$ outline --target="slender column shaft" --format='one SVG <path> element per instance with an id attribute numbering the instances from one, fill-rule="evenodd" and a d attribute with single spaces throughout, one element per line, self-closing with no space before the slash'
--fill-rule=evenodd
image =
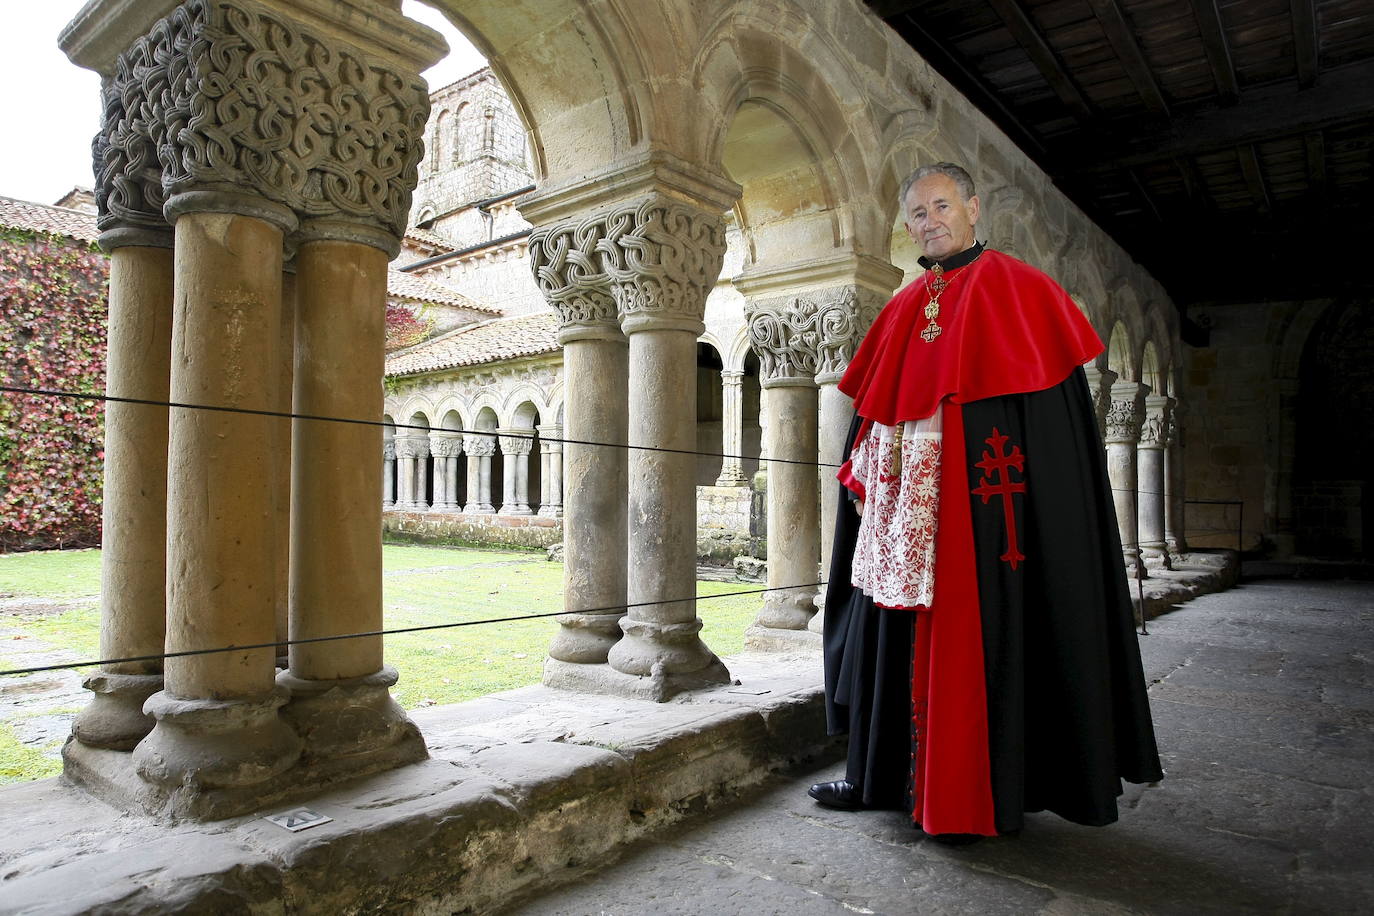
<path id="1" fill-rule="evenodd" d="M 1183 446 L 1181 432 L 1182 420 L 1180 407 L 1176 404 L 1169 418 L 1167 441 L 1164 457 L 1165 465 L 1165 540 L 1171 554 L 1177 562 L 1188 549 L 1185 534 L 1185 495 Z"/>
<path id="2" fill-rule="evenodd" d="M 468 460 L 467 469 L 467 502 L 463 509 L 464 514 L 477 514 L 481 512 L 481 456 L 474 451 L 472 440 L 467 443 Z"/>
<path id="3" fill-rule="evenodd" d="M 1164 450 L 1169 411 L 1169 399 L 1161 396 L 1150 396 L 1145 399 L 1145 419 L 1137 452 L 1139 501 L 1138 532 L 1142 557 L 1148 564 L 1171 568 L 1171 563 L 1164 538 L 1165 502 Z"/>
<path id="4" fill-rule="evenodd" d="M 418 443 L 419 451 L 415 459 L 415 489 L 413 495 L 413 507 L 415 511 L 426 512 L 430 510 L 429 493 L 429 453 L 426 439 L 420 439 Z"/>
<path id="5" fill-rule="evenodd" d="M 1123 556 L 1127 566 L 1141 578 L 1145 577 L 1145 567 L 1141 561 L 1138 539 L 1137 506 L 1138 491 L 1137 447 L 1143 416 L 1144 386 L 1133 381 L 1112 385 L 1112 400 L 1107 416 L 1106 450 L 1108 471 L 1123 548 Z"/>
<path id="6" fill-rule="evenodd" d="M 381 629 L 381 502 L 377 493 L 381 459 L 381 429 L 371 425 L 293 420 L 291 629 L 297 639 Z M 383 326 L 387 257 L 378 248 L 347 241 L 321 240 L 302 243 L 298 255 L 300 285 L 294 407 L 297 413 L 331 417 L 380 417 L 384 392 L 376 383 L 383 371 Z M 316 680 L 353 678 L 377 672 L 382 666 L 381 637 L 362 638 L 291 646 L 291 675 Z"/>
<path id="7" fill-rule="evenodd" d="M 432 511 L 442 511 L 448 499 L 446 488 L 447 480 L 445 458 L 432 450 L 433 460 L 433 498 L 431 506 Z"/>
<path id="8" fill-rule="evenodd" d="M 554 443 L 551 447 L 549 479 L 549 500 L 547 504 L 549 511 L 544 513 L 553 517 L 560 517 L 564 516 L 563 501 L 564 453 L 561 443 Z"/>
<path id="9" fill-rule="evenodd" d="M 397 503 L 399 509 L 410 510 L 414 508 L 414 500 L 416 465 L 414 458 L 408 451 L 398 459 L 399 463 L 399 473 L 398 477 L 399 491 Z M 410 448 L 409 442 L 403 447 Z"/>
<path id="10" fill-rule="evenodd" d="M 829 575 L 836 515 L 839 503 L 839 489 L 835 476 L 843 452 L 844 440 L 853 416 L 853 408 L 851 399 L 838 390 L 836 379 L 820 383 L 818 394 L 818 460 L 820 464 L 817 475 L 820 489 L 820 526 L 821 552 L 820 569 L 822 577 Z"/>
<path id="11" fill-rule="evenodd" d="M 171 411 L 168 484 L 168 650 L 175 651 L 272 642 L 275 635 L 273 588 L 276 553 L 269 520 L 275 511 L 272 491 L 262 480 L 263 469 L 271 466 L 272 418 L 248 414 L 175 408 Z M 233 214 L 194 212 L 181 215 L 176 222 L 174 334 L 170 394 L 173 402 L 271 410 L 281 301 L 281 230 L 264 220 Z M 176 698 L 259 699 L 273 693 L 274 652 L 269 648 L 168 659 L 165 690 Z"/>
<path id="12" fill-rule="evenodd" d="M 675 329 L 645 328 L 629 333 L 630 411 L 630 445 L 675 451 L 658 451 L 632 447 L 628 461 L 629 497 L 628 579 L 627 596 L 630 605 L 621 625 L 625 635 L 609 652 L 610 665 L 622 673 L 647 676 L 660 664 L 665 674 L 691 673 L 719 663 L 698 637 L 700 625 L 695 602 L 696 513 L 693 457 L 696 409 L 695 389 L 680 382 L 695 372 L 696 333 Z"/>
<path id="13" fill-rule="evenodd" d="M 395 485 L 396 471 L 396 461 L 393 440 L 384 440 L 384 454 L 382 484 L 383 482 L 383 509 L 389 509 L 394 507 L 396 500 L 396 489 Z"/>
<path id="14" fill-rule="evenodd" d="M 502 465 L 502 487 L 503 493 L 501 506 L 499 510 L 500 514 L 518 514 L 517 498 L 516 494 L 517 478 L 516 466 L 522 456 L 513 451 L 503 450 L 501 457 Z"/>
<path id="15" fill-rule="evenodd" d="M 284 665 L 287 652 L 285 644 L 289 636 L 289 566 L 290 548 L 292 421 L 279 419 L 272 423 L 273 482 L 272 489 L 275 504 L 274 537 L 276 556 L 276 572 L 274 599 L 278 665 Z M 297 280 L 294 270 L 288 270 L 282 276 L 282 306 L 280 315 L 274 399 L 274 410 L 290 414 L 292 405 L 293 362 L 290 356 L 294 348 L 296 311 Z"/>
<path id="16" fill-rule="evenodd" d="M 514 455 L 515 465 L 515 480 L 514 491 L 516 512 L 520 514 L 530 514 L 531 510 L 529 495 L 529 467 L 531 459 L 531 454 L 529 448 L 522 452 L 518 452 Z"/>
<path id="17" fill-rule="evenodd" d="M 543 511 L 550 505 L 550 486 L 551 446 L 546 443 L 541 443 L 540 450 L 540 515 L 547 514 Z"/>
<path id="18" fill-rule="evenodd" d="M 742 470 L 741 454 L 742 450 L 742 381 L 744 373 L 740 370 L 722 370 L 722 452 L 727 456 L 723 459 L 721 472 L 716 482 L 716 486 L 743 486 L 746 482 Z"/>
<path id="19" fill-rule="evenodd" d="M 768 591 L 757 620 L 758 626 L 802 631 L 815 613 L 816 577 L 820 546 L 818 479 L 813 462 L 817 453 L 817 425 L 818 391 L 808 379 L 806 384 L 769 385 L 770 431 L 769 454 L 775 461 L 771 464 L 767 497 L 769 541 Z"/>
<path id="20" fill-rule="evenodd" d="M 628 349 L 624 337 L 617 332 L 606 332 L 602 339 L 574 339 L 564 343 L 564 365 L 566 397 L 564 427 L 566 438 L 599 445 L 568 443 L 564 446 L 568 488 L 563 508 L 565 605 L 570 613 L 559 618 L 560 628 L 548 652 L 553 659 L 578 663 L 603 662 L 621 634 L 618 624 L 626 602 L 627 538 L 627 454 L 622 445 L 628 441 L 628 417 L 624 403 L 628 386 Z M 551 482 L 555 501 L 560 487 Z M 553 462 L 556 469 L 565 462 Z"/>
<path id="21" fill-rule="evenodd" d="M 162 652 L 165 632 L 166 483 L 168 416 L 166 407 L 111 402 L 105 404 L 105 453 L 101 579 L 100 654 L 106 658 L 152 655 Z M 111 251 L 108 306 L 107 394 L 164 403 L 169 392 L 173 288 L 173 256 L 170 248 L 125 246 Z M 162 662 L 111 663 L 85 681 L 96 697 L 75 721 L 74 734 L 85 745 L 130 750 L 154 725 L 142 712 L 143 701 L 161 686 Z"/>

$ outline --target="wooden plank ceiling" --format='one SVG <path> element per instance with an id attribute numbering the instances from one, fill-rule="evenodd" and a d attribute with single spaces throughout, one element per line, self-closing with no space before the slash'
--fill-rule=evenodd
<path id="1" fill-rule="evenodd" d="M 1374 9 L 1369 0 L 868 0 L 868 5 L 1043 167 L 1058 186 L 1162 282 L 1179 305 L 1374 294 L 1374 251 Z"/>

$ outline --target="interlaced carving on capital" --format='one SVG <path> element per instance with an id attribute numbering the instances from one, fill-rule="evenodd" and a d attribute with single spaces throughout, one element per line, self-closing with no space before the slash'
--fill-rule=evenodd
<path id="1" fill-rule="evenodd" d="M 464 451 L 471 457 L 489 457 L 495 454 L 497 445 L 495 437 L 483 435 L 465 435 L 464 440 Z"/>
<path id="2" fill-rule="evenodd" d="M 747 313 L 750 342 L 760 360 L 760 381 L 764 382 L 785 378 L 812 378 L 816 373 L 821 334 L 820 323 L 821 313 L 815 303 L 801 298 L 793 298 L 778 306 L 752 306 Z"/>
<path id="3" fill-rule="evenodd" d="M 529 435 L 501 435 L 499 439 L 501 454 L 506 455 L 528 455 L 532 450 L 534 438 Z"/>
<path id="4" fill-rule="evenodd" d="M 430 456 L 430 446 L 428 437 L 423 434 L 398 436 L 394 440 L 396 457 L 402 459 L 422 459 Z"/>
<path id="5" fill-rule="evenodd" d="M 568 221 L 537 229 L 530 235 L 529 248 L 532 269 L 536 282 L 547 301 L 558 311 L 564 328 L 579 326 L 612 326 L 618 323 L 617 306 L 611 291 L 610 281 L 602 266 L 602 256 L 596 247 L 605 236 L 605 216 L 596 216 L 578 222 Z"/>
<path id="6" fill-rule="evenodd" d="M 1144 409 L 1140 398 L 1121 398 L 1113 397 L 1106 416 L 1106 441 L 1135 443 L 1140 439 L 1144 418 Z"/>
<path id="7" fill-rule="evenodd" d="M 432 432 L 429 437 L 430 454 L 439 458 L 446 458 L 459 457 L 463 452 L 463 438 L 460 434 L 452 433 L 438 433 Z"/>
<path id="8" fill-rule="evenodd" d="M 853 287 L 845 287 L 838 299 L 820 306 L 818 323 L 820 332 L 818 351 L 817 376 L 842 375 L 867 331 L 871 326 L 881 308 L 881 304 L 864 300 L 872 297 L 860 297 Z"/>
<path id="9" fill-rule="evenodd" d="M 131 78 L 122 89 L 124 113 L 143 119 L 130 127 L 133 136 L 143 129 L 154 139 L 166 194 L 199 189 L 250 191 L 290 208 L 303 218 L 329 218 L 374 225 L 396 236 L 403 234 L 422 149 L 421 139 L 429 108 L 426 85 L 417 74 L 395 72 L 386 64 L 344 44 L 303 29 L 250 0 L 187 0 L 122 55 L 118 67 Z M 112 171 L 122 171 L 118 161 L 110 162 Z"/>
<path id="10" fill-rule="evenodd" d="M 97 227 L 104 231 L 123 226 L 163 228 L 165 224 L 162 209 L 165 199 L 161 183 L 161 169 L 157 154 L 157 146 L 148 117 L 153 107 L 146 96 L 141 76 L 150 66 L 147 56 L 148 46 L 144 40 L 119 59 L 114 76 L 103 79 L 101 89 L 102 123 L 92 142 L 93 171 L 95 178 L 94 194 L 97 206 Z"/>
<path id="11" fill-rule="evenodd" d="M 719 275 L 725 251 L 723 218 L 654 197 L 640 203 L 616 209 L 604 216 L 604 236 L 596 243 L 617 304 L 622 315 L 701 320 L 707 295 Z"/>

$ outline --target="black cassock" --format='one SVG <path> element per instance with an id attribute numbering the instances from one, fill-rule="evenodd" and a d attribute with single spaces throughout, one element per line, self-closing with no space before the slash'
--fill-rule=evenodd
<path id="1" fill-rule="evenodd" d="M 1066 380 L 1045 390 L 986 398 L 962 404 L 963 442 L 945 441 L 943 467 L 962 459 L 975 483 L 991 437 L 1001 435 L 1025 457 L 1018 477 L 1025 492 L 993 498 L 942 488 L 941 500 L 970 500 L 980 620 L 987 721 L 986 761 L 946 768 L 965 775 L 923 788 L 951 799 L 989 793 L 996 833 L 1020 829 L 1024 812 L 1050 810 L 1073 822 L 1099 826 L 1115 821 L 1122 780 L 1140 783 L 1162 779 L 1149 710 L 1104 454 L 1084 374 L 1076 368 Z M 847 779 L 861 787 L 867 804 L 909 809 L 918 824 L 942 799 L 913 802 L 913 775 L 919 758 L 920 712 L 913 704 L 914 621 L 919 611 L 880 608 L 851 585 L 851 563 L 860 520 L 842 486 L 826 602 L 824 645 L 826 707 L 830 733 L 850 733 Z M 1014 500 L 1014 534 L 1023 562 L 1006 563 L 1009 544 L 1007 500 Z M 857 416 L 845 446 L 846 461 L 861 420 Z M 962 827 L 948 832 L 991 832 L 984 817 L 981 827 Z M 983 785 L 954 784 L 971 778 Z M 928 753 L 942 751 L 933 741 Z"/>

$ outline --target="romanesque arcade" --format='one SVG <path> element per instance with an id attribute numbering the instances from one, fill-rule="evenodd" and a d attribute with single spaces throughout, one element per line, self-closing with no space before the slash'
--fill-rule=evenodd
<path id="1" fill-rule="evenodd" d="M 120 406 L 110 412 L 102 653 L 117 657 L 235 645 L 261 648 L 111 666 L 89 680 L 94 695 L 66 755 L 68 774 L 123 804 L 210 818 L 259 806 L 341 776 L 404 763 L 425 754 L 422 738 L 389 697 L 380 637 L 293 645 L 278 666 L 276 641 L 381 629 L 380 529 L 383 504 L 441 512 L 563 518 L 566 610 L 548 652 L 547 685 L 660 700 L 730 681 L 728 666 L 701 639 L 695 600 L 699 341 L 711 323 L 733 321 L 757 359 L 768 486 L 769 588 L 749 640 L 758 648 L 815 645 L 819 571 L 835 507 L 832 471 L 851 412 L 835 385 L 878 308 L 917 268 L 897 221 L 897 185 L 919 163 L 948 159 L 970 164 L 985 205 L 979 236 L 1057 277 L 1111 346 L 1088 370 L 1102 421 L 1127 562 L 1142 577 L 1184 553 L 1176 312 L 1157 283 L 1052 187 L 1049 179 L 857 0 L 646 0 L 632 4 L 433 0 L 486 54 L 527 128 L 537 188 L 520 199 L 534 279 L 559 321 L 562 389 L 489 403 L 383 401 L 381 325 L 387 261 L 396 252 L 415 181 L 428 102 L 417 73 L 443 52 L 437 37 L 380 0 L 197 0 L 136 4 L 100 0 L 62 38 L 69 57 L 105 76 L 105 124 L 97 144 L 103 241 L 112 254 L 110 393 L 171 402 L 375 421 L 377 425 L 216 411 Z M 733 351 L 721 368 L 740 372 L 744 353 Z"/>

